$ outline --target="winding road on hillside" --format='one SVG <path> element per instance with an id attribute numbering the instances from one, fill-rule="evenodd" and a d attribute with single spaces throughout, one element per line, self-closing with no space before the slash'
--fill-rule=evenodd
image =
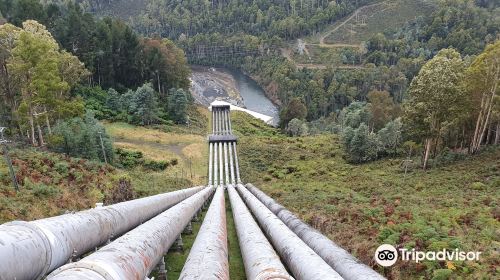
<path id="1" fill-rule="evenodd" d="M 362 11 L 365 9 L 373 7 L 380 5 L 385 4 L 385 0 L 384 2 L 380 2 L 364 6 L 361 7 L 356 10 L 346 19 L 332 29 L 329 30 L 320 36 L 319 44 L 315 44 L 320 46 L 321 47 L 359 47 L 359 44 L 327 44 L 324 42 L 325 38 L 326 38 L 334 32 L 335 32 L 355 17 Z"/>
<path id="2" fill-rule="evenodd" d="M 319 39 L 319 43 L 308 43 L 302 39 L 298 39 L 299 44 L 303 44 L 304 48 L 304 52 L 309 56 L 309 51 L 307 50 L 307 46 L 317 46 L 321 48 L 343 48 L 348 47 L 361 49 L 362 48 L 361 44 L 355 44 L 337 43 L 329 44 L 325 43 L 325 39 L 333 33 L 337 31 L 355 17 L 361 12 L 365 9 L 381 5 L 386 3 L 385 1 L 376 3 L 360 7 L 353 12 L 350 16 L 331 29 L 320 35 Z M 309 69 L 326 69 L 330 66 L 324 64 L 308 63 L 298 63 L 293 59 L 292 54 L 292 50 L 289 48 L 281 48 L 281 53 L 283 57 L 287 58 L 287 60 L 295 64 L 296 67 L 300 69 L 306 68 Z M 340 69 L 362 69 L 365 67 L 361 65 L 339 65 L 333 68 Z"/>

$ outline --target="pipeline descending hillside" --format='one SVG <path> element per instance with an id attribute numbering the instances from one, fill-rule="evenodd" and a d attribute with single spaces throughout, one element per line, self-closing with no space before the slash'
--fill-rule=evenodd
<path id="1" fill-rule="evenodd" d="M 28 222 L 17 221 L 4 224 L 0 226 L 0 280 L 22 280 L 41 279 L 45 274 L 66 263 L 72 258 L 79 256 L 126 232 L 192 195 L 200 191 L 202 187 L 191 188 L 134 200 L 100 208 Z"/>
<path id="2" fill-rule="evenodd" d="M 176 240 L 181 240 L 181 234 L 189 231 L 191 222 L 210 201 L 209 207 L 180 275 L 180 279 L 187 280 L 209 279 L 220 280 L 230 280 L 230 274 L 226 219 L 226 208 L 225 189 L 228 194 L 247 280 L 337 280 L 341 279 L 356 280 L 379 280 L 384 278 L 323 235 L 306 224 L 289 211 L 251 184 L 244 186 L 241 182 L 237 151 L 237 137 L 233 135 L 230 117 L 230 107 L 226 105 L 215 105 L 211 107 L 212 113 L 212 134 L 208 136 L 209 154 L 208 177 L 207 187 L 196 187 L 130 201 L 108 206 L 31 222 L 13 222 L 0 225 L 0 279 L 42 279 L 48 272 L 47 280 L 140 280 L 147 279 L 158 265 L 158 279 L 166 280 L 164 256 Z M 92 251 L 96 251 L 73 263 L 77 257 Z"/>

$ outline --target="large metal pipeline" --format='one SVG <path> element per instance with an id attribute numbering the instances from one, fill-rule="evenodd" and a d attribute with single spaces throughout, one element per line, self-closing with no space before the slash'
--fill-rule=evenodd
<path id="1" fill-rule="evenodd" d="M 235 225 L 246 273 L 247 279 L 258 280 L 283 279 L 294 279 L 288 273 L 271 245 L 261 230 L 235 189 L 232 184 L 227 188 L 234 218 Z"/>
<path id="2" fill-rule="evenodd" d="M 213 165 L 214 169 L 213 175 L 214 181 L 214 185 L 215 187 L 219 185 L 218 174 L 218 143 L 214 143 L 214 161 Z"/>
<path id="3" fill-rule="evenodd" d="M 229 120 L 227 116 L 227 114 L 229 110 L 224 110 L 224 114 L 225 126 L 226 135 L 227 134 L 229 135 L 230 134 L 229 127 Z"/>
<path id="4" fill-rule="evenodd" d="M 237 152 L 236 142 L 233 143 L 234 153 L 235 164 L 236 172 L 236 180 L 238 184 L 241 184 L 240 173 L 239 168 L 239 164 Z"/>
<path id="5" fill-rule="evenodd" d="M 229 280 L 228 250 L 227 243 L 226 216 L 225 209 L 224 188 L 220 185 L 216 191 L 211 204 L 207 212 L 202 225 L 199 231 L 186 262 L 183 268 L 179 279 L 187 280 L 196 279 L 214 279 Z"/>
<path id="6" fill-rule="evenodd" d="M 215 110 L 213 106 L 212 109 L 212 134 L 215 134 Z"/>
<path id="7" fill-rule="evenodd" d="M 230 168 L 231 184 L 235 185 L 236 183 L 235 176 L 234 165 L 233 156 L 233 152 L 232 143 L 230 142 L 228 143 L 229 149 L 229 154 L 230 164 Z"/>
<path id="8" fill-rule="evenodd" d="M 310 248 L 294 233 L 276 216 L 263 204 L 242 185 L 238 183 L 237 189 L 243 199 L 276 249 L 288 267 L 292 272 L 294 277 L 299 280 L 338 280 L 343 278 L 334 270 L 319 256 Z"/>
<path id="9" fill-rule="evenodd" d="M 229 170 L 228 153 L 228 144 L 224 142 L 223 144 L 224 150 L 224 166 L 225 180 L 225 184 L 228 185 L 230 183 L 229 178 Z"/>
<path id="10" fill-rule="evenodd" d="M 50 274 L 47 279 L 54 280 L 82 279 L 95 280 L 142 280 L 149 275 L 183 230 L 213 191 L 214 187 L 209 187 L 190 197 L 122 236 L 109 244 L 79 261 L 62 266 Z"/>
<path id="11" fill-rule="evenodd" d="M 232 127 L 230 115 L 230 111 L 229 110 L 225 113 L 227 114 L 229 129 L 229 134 L 232 134 Z"/>
<path id="12" fill-rule="evenodd" d="M 213 133 L 216 134 L 217 134 L 218 128 L 218 112 L 216 108 L 214 107 L 212 107 L 212 109 L 214 113 L 213 118 L 214 116 L 214 124 L 215 128 Z"/>
<path id="13" fill-rule="evenodd" d="M 219 142 L 220 143 L 217 143 L 219 147 L 219 181 L 220 185 L 222 185 L 224 184 L 223 175 L 224 168 L 223 163 L 223 156 L 222 152 L 223 148 L 223 144 Z"/>
<path id="14" fill-rule="evenodd" d="M 310 247 L 320 256 L 336 271 L 345 279 L 352 280 L 380 280 L 385 278 L 369 267 L 361 262 L 353 256 L 316 230 L 305 223 L 297 217 L 291 212 L 268 196 L 263 192 L 251 184 L 246 184 L 247 189 L 265 205 L 276 215 L 296 234 Z"/>
<path id="15" fill-rule="evenodd" d="M 109 206 L 28 222 L 15 221 L 0 225 L 0 279 L 7 280 L 41 279 L 44 275 L 56 268 L 68 262 L 70 258 L 79 256 L 97 247 L 112 238 L 117 237 L 174 205 L 200 191 L 203 187 L 196 187 L 120 203 Z"/>
<path id="16" fill-rule="evenodd" d="M 222 134 L 222 124 L 221 115 L 221 111 L 218 107 L 217 113 L 217 117 L 218 125 L 219 125 L 217 134 Z"/>
<path id="17" fill-rule="evenodd" d="M 227 110 L 222 109 L 221 112 L 222 129 L 222 133 L 223 135 L 227 134 L 226 131 L 226 126 L 225 111 Z"/>
<path id="18" fill-rule="evenodd" d="M 213 186 L 213 176 L 212 178 L 213 172 L 213 143 L 209 143 L 209 156 L 208 173 L 208 186 Z"/>

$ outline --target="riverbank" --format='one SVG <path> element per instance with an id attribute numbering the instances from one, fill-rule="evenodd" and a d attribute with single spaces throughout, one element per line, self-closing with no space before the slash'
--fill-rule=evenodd
<path id="1" fill-rule="evenodd" d="M 222 68 L 198 66 L 191 66 L 192 73 L 190 78 L 191 82 L 191 86 L 190 90 L 193 97 L 197 103 L 208 107 L 213 101 L 218 100 L 227 102 L 240 107 L 245 107 L 243 100 L 237 87 L 236 81 L 231 73 Z"/>
<path id="2" fill-rule="evenodd" d="M 269 96 L 260 85 L 260 83 L 240 70 L 223 68 L 197 66 L 193 66 L 191 78 L 191 93 L 196 102 L 205 106 L 209 106 L 212 102 L 217 101 L 226 102 L 234 106 L 241 107 L 265 116 L 265 119 L 272 119 L 268 123 L 276 126 L 279 122 L 279 110 L 276 102 L 270 99 Z"/>

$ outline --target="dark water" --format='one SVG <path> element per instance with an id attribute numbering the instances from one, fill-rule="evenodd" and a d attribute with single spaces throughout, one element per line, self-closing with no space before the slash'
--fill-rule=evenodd
<path id="1" fill-rule="evenodd" d="M 262 88 L 252 79 L 238 70 L 228 70 L 233 76 L 236 82 L 237 87 L 243 100 L 245 107 L 250 110 L 267 115 L 273 117 L 273 124 L 276 125 L 279 121 L 279 114 L 278 109 L 266 96 Z"/>

